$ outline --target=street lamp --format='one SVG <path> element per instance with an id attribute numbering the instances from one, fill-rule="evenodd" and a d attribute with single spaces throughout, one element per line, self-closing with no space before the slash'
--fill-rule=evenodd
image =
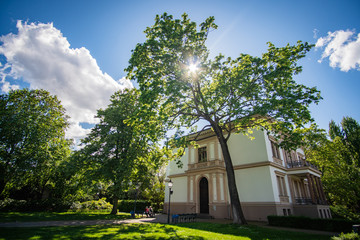
<path id="1" fill-rule="evenodd" d="M 135 186 L 136 191 L 135 194 L 134 210 L 133 216 L 135 219 L 136 209 L 136 204 L 138 192 L 139 186 L 140 188 L 141 183 L 137 183 Z"/>
<path id="2" fill-rule="evenodd" d="M 169 225 L 170 221 L 170 204 L 171 194 L 173 193 L 172 189 L 173 183 L 171 180 L 171 178 L 169 182 L 168 183 L 169 191 L 169 195 L 168 210 L 168 218 L 167 222 Z"/>

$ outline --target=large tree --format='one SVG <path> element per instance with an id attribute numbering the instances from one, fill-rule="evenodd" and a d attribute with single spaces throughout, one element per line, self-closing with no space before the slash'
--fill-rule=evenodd
<path id="1" fill-rule="evenodd" d="M 212 128 L 217 137 L 220 144 L 225 162 L 234 223 L 246 223 L 241 207 L 231 158 L 227 142 L 233 132 L 243 132 L 250 128 L 258 127 L 267 130 L 277 137 L 281 136 L 282 145 L 289 147 L 299 144 L 301 137 L 306 131 L 304 126 L 313 122 L 308 108 L 311 103 L 317 103 L 321 98 L 316 88 L 310 88 L 297 83 L 292 77 L 303 70 L 296 63 L 313 47 L 307 43 L 298 42 L 295 46 L 288 45 L 279 49 L 269 42 L 268 52 L 259 57 L 242 54 L 236 59 L 226 58 L 221 54 L 211 60 L 205 43 L 210 32 L 217 27 L 212 16 L 198 26 L 184 14 L 181 19 L 176 19 L 165 13 L 161 16 L 156 16 L 155 24 L 145 30 L 146 36 L 146 42 L 137 44 L 133 52 L 127 69 L 128 77 L 138 82 L 141 93 L 140 99 L 147 108 L 143 110 L 144 115 L 156 116 L 162 121 L 168 123 L 168 128 L 190 127 L 202 121 Z"/>
<path id="2" fill-rule="evenodd" d="M 112 186 L 108 188 L 113 200 L 113 205 L 112 214 L 116 214 L 118 201 L 124 191 L 127 191 L 131 183 L 142 183 L 143 188 L 149 185 L 150 178 L 154 175 L 156 170 L 161 166 L 165 158 L 166 151 L 163 151 L 154 140 L 154 134 L 151 133 L 151 129 L 142 128 L 132 125 L 130 121 L 132 115 L 139 111 L 140 106 L 138 101 L 139 95 L 137 89 L 125 89 L 127 90 L 117 92 L 111 96 L 111 102 L 107 108 L 98 110 L 96 117 L 101 121 L 92 129 L 90 134 L 83 140 L 84 148 L 78 153 L 78 157 L 86 166 L 84 176 L 94 181 L 101 181 Z"/>
<path id="3" fill-rule="evenodd" d="M 7 94 L 0 95 L 0 142 L 1 186 L 0 193 L 5 194 L 14 189 L 18 189 L 25 186 L 30 187 L 37 198 L 41 198 L 44 193 L 46 185 L 50 183 L 60 163 L 68 157 L 70 153 L 70 142 L 65 139 L 65 130 L 68 125 L 67 118 L 65 111 L 57 97 L 50 95 L 46 90 L 33 90 L 23 89 L 21 90 L 11 91 Z"/>
<path id="4" fill-rule="evenodd" d="M 332 205 L 341 207 L 344 206 L 349 210 L 350 213 L 360 214 L 360 124 L 354 119 L 350 117 L 344 117 L 340 125 L 336 124 L 333 120 L 329 123 L 329 133 L 330 139 L 324 139 L 311 147 L 307 152 L 307 156 L 308 160 L 320 167 L 323 174 L 322 179 L 325 191 Z"/>

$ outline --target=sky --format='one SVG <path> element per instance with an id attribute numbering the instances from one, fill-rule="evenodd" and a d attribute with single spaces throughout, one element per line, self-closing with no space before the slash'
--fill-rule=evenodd
<path id="1" fill-rule="evenodd" d="M 328 123 L 333 120 L 339 123 L 345 115 L 360 121 L 360 1 L 356 0 L 323 1 L 311 0 L 294 1 L 242 0 L 203 1 L 144 0 L 125 1 L 121 0 L 50 0 L 0 0 L 0 94 L 4 94 L 13 89 L 29 88 L 33 89 L 40 88 L 58 96 L 70 117 L 71 126 L 67 131 L 67 138 L 82 139 L 97 121 L 94 117 L 98 108 L 107 108 L 110 97 L 115 91 L 138 85 L 126 79 L 125 69 L 128 65 L 132 50 L 137 44 L 145 41 L 144 29 L 154 24 L 155 15 L 166 12 L 179 19 L 184 12 L 188 14 L 190 19 L 199 24 L 210 16 L 214 16 L 218 29 L 210 33 L 207 45 L 213 58 L 220 53 L 235 58 L 242 53 L 258 56 L 267 51 L 267 42 L 272 42 L 277 47 L 282 47 L 289 43 L 294 45 L 298 40 L 316 45 L 300 62 L 303 67 L 303 72 L 295 77 L 297 82 L 310 87 L 316 86 L 324 99 L 317 105 L 312 105 L 310 109 L 317 124 L 324 129 L 328 129 Z"/>

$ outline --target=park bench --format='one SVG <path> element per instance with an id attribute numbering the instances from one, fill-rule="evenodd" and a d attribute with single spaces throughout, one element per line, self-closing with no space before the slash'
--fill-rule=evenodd
<path id="1" fill-rule="evenodd" d="M 134 211 L 131 211 L 130 213 L 133 219 L 134 217 L 135 219 L 135 215 L 140 216 L 141 215 L 142 219 L 145 213 L 142 211 L 136 211 L 134 214 Z"/>
<path id="2" fill-rule="evenodd" d="M 174 214 L 176 215 L 172 215 L 172 221 L 173 223 L 190 222 L 194 222 L 197 216 L 197 214 Z"/>

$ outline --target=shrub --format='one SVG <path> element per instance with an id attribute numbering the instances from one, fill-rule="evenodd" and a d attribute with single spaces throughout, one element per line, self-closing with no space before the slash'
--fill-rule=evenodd
<path id="1" fill-rule="evenodd" d="M 105 198 L 101 198 L 103 199 L 89 201 L 83 202 L 75 202 L 70 206 L 70 210 L 75 211 L 87 211 L 92 210 L 90 211 L 101 210 L 109 210 L 113 207 L 112 206 L 110 203 L 106 202 L 106 200 Z"/>
<path id="2" fill-rule="evenodd" d="M 309 229 L 326 231 L 339 232 L 352 232 L 352 225 L 357 223 L 352 221 L 341 219 L 318 219 L 306 217 L 298 216 L 268 216 L 269 225 L 275 226 L 279 226 L 297 228 Z"/>
<path id="3" fill-rule="evenodd" d="M 334 206 L 330 206 L 331 211 L 334 218 L 338 218 L 345 219 L 353 221 L 357 221 L 360 222 L 360 215 L 359 213 L 355 213 L 350 210 L 345 206 L 341 205 L 336 205 Z"/>
<path id="4" fill-rule="evenodd" d="M 8 199 L 1 200 L 0 203 L 0 211 L 4 212 L 11 211 L 26 212 L 47 211 L 62 211 L 66 210 L 72 205 L 68 202 L 57 199 L 47 199 L 38 201 L 36 200 L 18 200 L 7 198 Z"/>
<path id="5" fill-rule="evenodd" d="M 330 239 L 335 240 L 360 240 L 360 236 L 356 233 L 352 232 L 353 233 L 345 233 L 347 234 L 342 233 L 338 236 L 335 236 Z"/>

